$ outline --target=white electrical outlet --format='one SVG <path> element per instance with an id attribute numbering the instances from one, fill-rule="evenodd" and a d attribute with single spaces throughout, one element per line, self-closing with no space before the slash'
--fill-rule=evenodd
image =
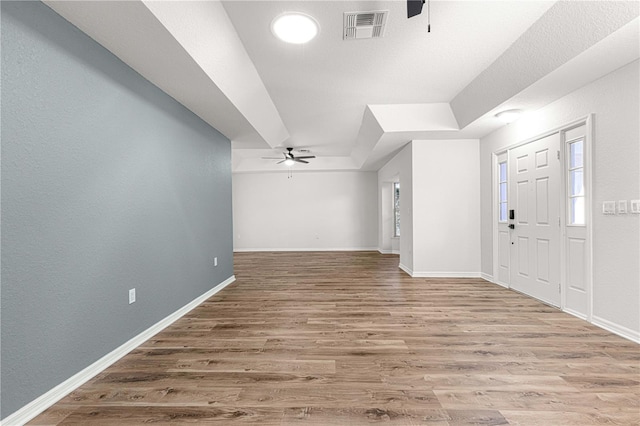
<path id="1" fill-rule="evenodd" d="M 608 215 L 615 215 L 616 213 L 616 205 L 615 201 L 604 201 L 603 204 L 603 214 Z"/>
<path id="2" fill-rule="evenodd" d="M 630 207 L 631 213 L 636 214 L 640 214 L 640 200 L 630 200 Z"/>
<path id="3" fill-rule="evenodd" d="M 627 201 L 625 200 L 619 200 L 618 203 L 618 214 L 627 214 Z"/>
<path id="4" fill-rule="evenodd" d="M 136 300 L 136 292 L 135 288 L 129 290 L 129 304 L 131 304 L 135 302 Z"/>
<path id="5" fill-rule="evenodd" d="M 218 264 L 218 258 L 216 257 L 214 257 L 214 266 L 217 266 Z"/>

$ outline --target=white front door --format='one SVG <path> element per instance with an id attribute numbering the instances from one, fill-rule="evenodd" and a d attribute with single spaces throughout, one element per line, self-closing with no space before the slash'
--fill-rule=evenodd
<path id="1" fill-rule="evenodd" d="M 510 225 L 512 225 L 510 243 L 510 287 L 554 306 L 560 306 L 560 211 L 559 207 L 560 187 L 560 163 L 559 159 L 560 135 L 557 133 L 509 150 L 509 209 L 514 210 Z"/>

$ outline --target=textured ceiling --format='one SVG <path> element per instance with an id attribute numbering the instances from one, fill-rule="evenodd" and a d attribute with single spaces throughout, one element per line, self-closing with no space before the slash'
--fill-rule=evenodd
<path id="1" fill-rule="evenodd" d="M 224 1 L 223 5 L 282 117 L 291 137 L 285 145 L 310 148 L 320 155 L 349 155 L 353 149 L 366 105 L 371 104 L 402 104 L 448 102 L 498 57 L 551 6 L 554 2 L 528 1 L 461 2 L 451 1 L 433 1 L 431 7 L 432 32 L 428 34 L 426 13 L 411 19 L 406 18 L 406 3 L 399 1 Z M 271 20 L 285 11 L 300 11 L 315 17 L 321 28 L 318 37 L 306 45 L 288 45 L 276 39 L 270 32 Z M 384 38 L 359 40 L 342 40 L 343 12 L 389 10 Z"/>
<path id="2" fill-rule="evenodd" d="M 407 20 L 405 1 L 160 1 L 66 1 L 44 0 L 49 6 L 230 139 L 233 147 L 233 168 L 234 172 L 283 171 L 287 168 L 260 157 L 279 155 L 283 147 L 309 148 L 317 157 L 304 170 L 376 170 L 410 140 L 479 138 L 504 125 L 493 116 L 500 110 L 516 108 L 531 112 L 639 57 L 640 1 L 587 1 L 549 2 L 514 0 L 492 1 L 431 1 L 431 33 L 426 33 L 427 13 Z M 319 36 L 306 45 L 288 45 L 276 39 L 269 30 L 272 19 L 286 11 L 300 11 L 314 16 L 321 26 Z M 389 10 L 384 38 L 343 41 L 342 36 L 343 12 Z"/>

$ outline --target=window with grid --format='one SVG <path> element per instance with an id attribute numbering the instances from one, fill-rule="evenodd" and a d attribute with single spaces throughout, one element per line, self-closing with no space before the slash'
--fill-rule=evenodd
<path id="1" fill-rule="evenodd" d="M 568 195 L 568 225 L 585 225 L 586 220 L 585 201 L 584 166 L 584 139 L 579 139 L 568 143 L 568 171 L 569 177 L 568 182 L 569 186 Z"/>
<path id="2" fill-rule="evenodd" d="M 498 214 L 498 218 L 499 222 L 507 222 L 507 162 L 506 161 L 498 163 Z"/>

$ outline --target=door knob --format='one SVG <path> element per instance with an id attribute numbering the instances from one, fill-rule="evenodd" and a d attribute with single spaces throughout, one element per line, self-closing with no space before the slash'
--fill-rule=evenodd
<path id="1" fill-rule="evenodd" d="M 515 229 L 515 225 L 514 224 L 510 224 L 507 226 L 511 229 Z"/>

